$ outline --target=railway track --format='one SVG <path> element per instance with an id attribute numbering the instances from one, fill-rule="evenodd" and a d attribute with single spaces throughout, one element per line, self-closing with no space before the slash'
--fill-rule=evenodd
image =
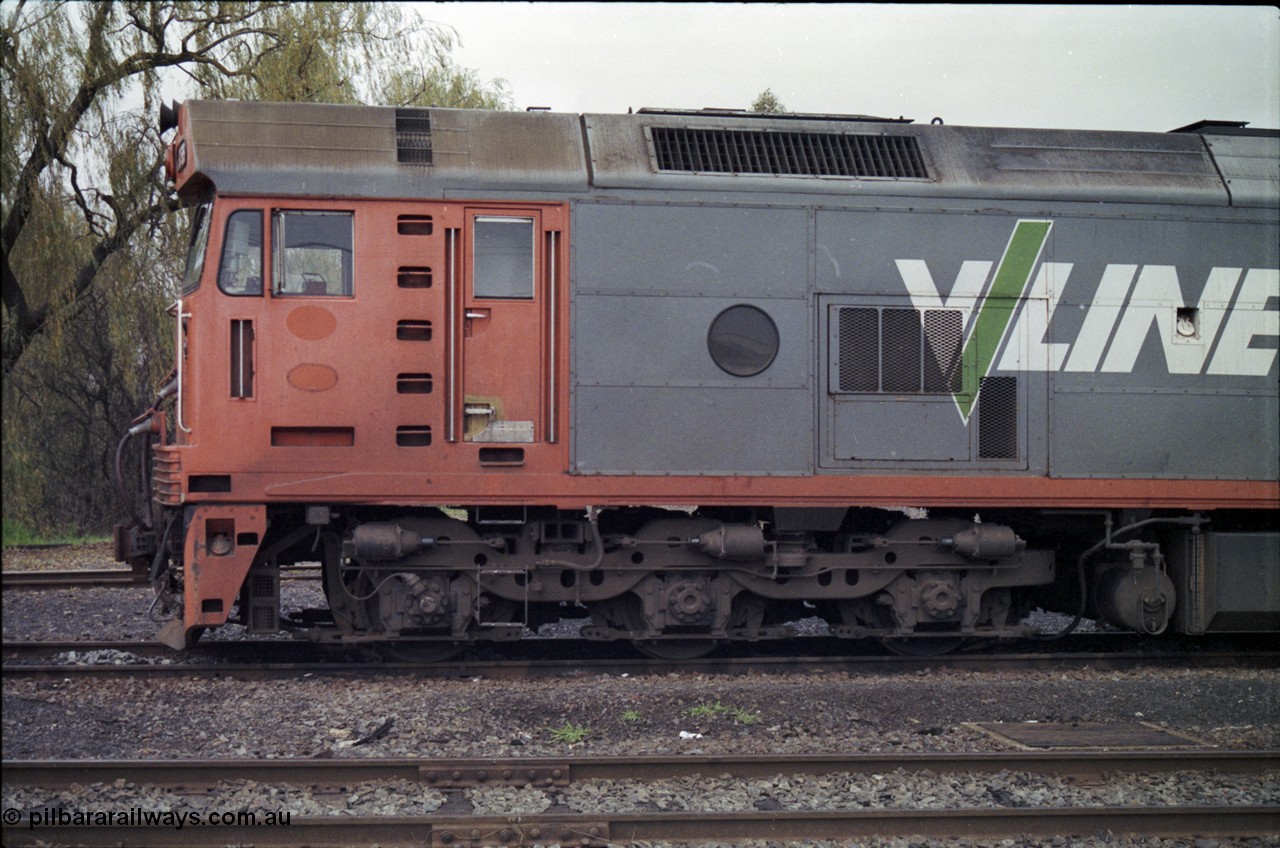
<path id="1" fill-rule="evenodd" d="M 6 590 L 17 589 L 88 588 L 115 586 L 143 585 L 147 582 L 145 576 L 136 574 L 131 570 L 119 568 L 97 569 L 7 571 L 0 574 L 0 587 Z"/>
<path id="2" fill-rule="evenodd" d="M 443 678 L 537 679 L 580 674 L 640 675 L 674 673 L 731 675 L 804 672 L 815 674 L 892 672 L 941 667 L 979 672 L 1006 670 L 1127 669 L 1161 667 L 1181 668 L 1192 662 L 1199 668 L 1275 667 L 1280 664 L 1280 652 L 1272 650 L 1171 652 L 1121 651 L 1058 653 L 982 653 L 927 657 L 891 655 L 833 655 L 820 651 L 782 655 L 726 655 L 684 660 L 662 660 L 632 656 L 623 647 L 594 645 L 593 655 L 584 657 L 581 640 L 553 639 L 522 642 L 519 650 L 496 659 L 475 658 L 421 663 L 388 660 L 374 655 L 372 649 L 326 650 L 305 642 L 217 641 L 203 643 L 184 656 L 156 643 L 129 641 L 66 641 L 4 643 L 4 679 L 85 678 L 130 675 L 150 677 L 233 676 L 245 679 L 279 679 L 305 674 L 406 674 Z M 829 640 L 815 639 L 815 648 L 825 648 Z"/>
<path id="3" fill-rule="evenodd" d="M 147 576 L 136 574 L 131 570 L 119 568 L 95 569 L 7 571 L 0 574 L 0 589 L 66 589 L 141 586 L 148 583 Z M 300 579 L 319 580 L 319 567 L 282 569 L 281 578 L 286 579 Z"/>
<path id="4" fill-rule="evenodd" d="M 1280 832 L 1280 805 L 1177 807 L 1140 805 L 1033 808 L 993 805 L 938 809 L 810 809 L 584 812 L 555 807 L 520 815 L 465 814 L 454 804 L 431 815 L 393 816 L 342 815 L 299 817 L 273 827 L 245 822 L 185 829 L 183 845 L 198 846 L 246 842 L 258 845 L 334 845 L 525 846 L 550 842 L 587 846 L 652 841 L 774 839 L 854 839 L 871 835 L 988 838 L 1103 833 L 1164 837 L 1270 837 Z M 96 761 L 4 762 L 4 784 L 55 789 L 73 784 L 162 787 L 192 796 L 225 781 L 253 781 L 261 787 L 287 785 L 340 790 L 367 781 L 405 781 L 457 796 L 476 787 L 509 786 L 542 787 L 562 793 L 589 781 L 658 781 L 708 775 L 744 780 L 769 776 L 838 775 L 872 776 L 897 771 L 932 774 L 1022 772 L 1100 782 L 1119 772 L 1150 774 L 1196 771 L 1258 776 L 1276 768 L 1278 751 L 1156 751 L 1110 752 L 1007 752 L 974 754 L 720 756 L 477 759 Z M 104 827 L 56 823 L 28 828 L 29 818 L 5 825 L 3 844 L 166 845 L 174 839 L 173 828 L 139 824 Z"/>
<path id="5" fill-rule="evenodd" d="M 601 815 L 523 815 L 515 817 L 345 816 L 293 818 L 287 826 L 226 825 L 184 829 L 181 844 L 187 847 L 236 845 L 344 848 L 358 844 L 444 848 L 513 848 L 551 844 L 582 846 L 646 845 L 656 841 L 737 843 L 749 839 L 797 840 L 908 837 L 994 839 L 1035 836 L 1043 838 L 1101 833 L 1161 838 L 1198 837 L 1273 837 L 1280 829 L 1280 811 L 1273 808 L 1157 807 L 967 810 L 642 813 Z M 173 828 L 124 824 L 108 829 L 74 825 L 41 827 L 38 832 L 5 829 L 5 846 L 68 844 L 87 846 L 173 846 Z"/>

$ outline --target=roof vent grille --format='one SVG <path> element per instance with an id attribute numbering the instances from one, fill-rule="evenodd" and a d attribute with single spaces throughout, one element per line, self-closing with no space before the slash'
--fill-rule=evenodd
<path id="1" fill-rule="evenodd" d="M 430 110 L 417 108 L 397 108 L 396 115 L 397 160 L 401 164 L 413 164 L 428 165 L 432 164 Z"/>
<path id="2" fill-rule="evenodd" d="M 705 129 L 678 127 L 650 127 L 658 171 L 731 174 L 761 174 L 781 176 L 822 176 L 860 178 L 925 179 L 929 176 L 916 139 L 910 136 L 831 133 L 796 131 Z"/>

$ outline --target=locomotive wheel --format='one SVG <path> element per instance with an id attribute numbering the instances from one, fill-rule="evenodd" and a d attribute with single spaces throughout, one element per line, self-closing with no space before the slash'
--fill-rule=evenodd
<path id="1" fill-rule="evenodd" d="M 890 652 L 905 656 L 926 657 L 946 655 L 956 650 L 966 641 L 962 636 L 949 637 L 877 636 L 877 641 Z M 842 622 L 847 625 L 864 626 L 884 630 L 892 630 L 895 626 L 893 615 L 887 608 L 863 598 L 839 602 L 839 609 Z"/>
<path id="2" fill-rule="evenodd" d="M 415 664 L 427 664 L 447 661 L 455 657 L 465 649 L 465 643 L 445 641 L 406 641 L 402 642 L 391 642 L 379 645 L 377 651 L 385 660 Z"/>
<path id="3" fill-rule="evenodd" d="M 712 639 L 635 639 L 629 643 L 639 652 L 656 659 L 675 660 L 695 659 L 709 654 L 719 647 L 722 642 Z M 643 611 L 637 598 L 629 595 L 612 599 L 594 607 L 591 613 L 597 625 L 611 629 L 643 633 L 646 629 Z"/>
<path id="4" fill-rule="evenodd" d="M 632 643 L 635 648 L 642 653 L 657 659 L 674 660 L 686 660 L 699 658 L 708 655 L 720 646 L 721 641 L 710 639 L 666 639 L 664 640 L 637 640 Z"/>
<path id="5" fill-rule="evenodd" d="M 884 647 L 893 653 L 905 656 L 922 657 L 942 656 L 956 651 L 966 640 L 962 637 L 886 637 L 879 640 Z"/>

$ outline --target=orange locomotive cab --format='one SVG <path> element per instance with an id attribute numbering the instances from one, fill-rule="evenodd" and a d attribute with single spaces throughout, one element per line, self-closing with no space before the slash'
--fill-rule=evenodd
<path id="1" fill-rule="evenodd" d="M 554 299 L 544 251 L 563 233 L 564 213 L 558 206 L 433 204 L 377 201 L 290 200 L 285 204 L 219 196 L 212 206 L 211 246 L 200 285 L 183 295 L 179 322 L 182 356 L 175 446 L 187 492 L 211 501 L 247 502 L 338 497 L 350 502 L 421 502 L 440 492 L 452 500 L 482 484 L 471 478 L 494 467 L 518 467 L 525 473 L 554 473 L 564 468 L 554 383 L 547 373 Z"/>
<path id="2" fill-rule="evenodd" d="M 183 563 L 181 612 L 166 629 L 165 640 L 176 645 L 197 629 L 226 623 L 255 558 L 276 552 L 328 523 L 325 502 L 372 505 L 464 503 L 477 492 L 491 491 L 497 500 L 523 498 L 503 476 L 555 475 L 566 467 L 561 370 L 564 350 L 562 309 L 567 213 L 564 203 L 442 202 L 355 197 L 327 198 L 224 191 L 203 166 L 190 109 L 178 108 L 177 133 L 167 157 L 178 195 L 196 202 L 182 296 L 174 306 L 176 360 L 172 442 L 154 447 L 157 503 L 178 513 L 184 532 L 166 534 L 176 561 Z M 266 504 L 294 504 L 302 531 L 272 537 L 276 548 L 262 549 L 270 533 Z M 144 565 L 153 553 L 140 544 L 123 557 Z"/>

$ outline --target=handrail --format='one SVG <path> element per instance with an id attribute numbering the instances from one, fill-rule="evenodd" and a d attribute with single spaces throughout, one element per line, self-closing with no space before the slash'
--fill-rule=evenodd
<path id="1" fill-rule="evenodd" d="M 445 430 L 446 442 L 457 442 L 456 419 L 458 368 L 457 363 L 457 242 L 458 230 L 450 227 L 446 232 L 446 264 L 447 268 L 446 291 L 446 410 Z"/>
<path id="2" fill-rule="evenodd" d="M 557 326 L 557 282 L 556 269 L 558 258 L 558 231 L 549 231 L 549 278 L 548 299 L 549 321 L 548 346 L 548 391 L 547 442 L 554 444 L 557 440 L 557 384 L 556 380 L 557 370 L 556 356 Z"/>
<path id="3" fill-rule="evenodd" d="M 176 398 L 176 426 L 181 432 L 190 434 L 192 430 L 185 426 L 183 419 L 183 363 L 186 357 L 186 335 L 184 319 L 191 317 L 191 314 L 183 312 L 182 303 L 182 298 L 178 298 L 171 310 L 176 310 L 177 334 L 175 356 L 176 354 L 176 379 L 177 383 Z"/>

